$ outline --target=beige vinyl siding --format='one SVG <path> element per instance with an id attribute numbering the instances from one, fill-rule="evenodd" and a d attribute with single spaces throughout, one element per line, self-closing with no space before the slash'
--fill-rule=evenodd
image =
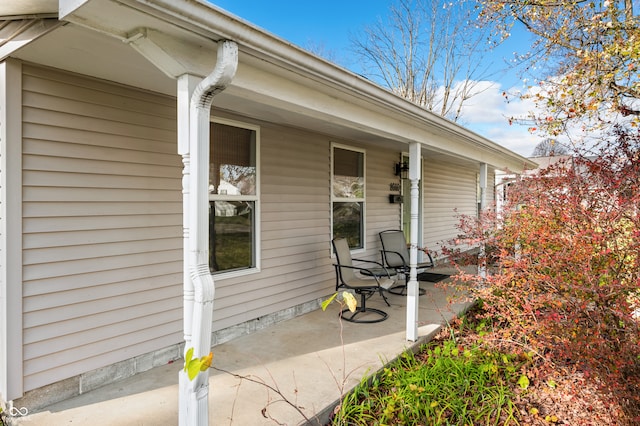
<path id="1" fill-rule="evenodd" d="M 218 330 L 296 306 L 327 295 L 332 290 L 334 283 L 334 273 L 330 256 L 330 142 L 327 137 L 294 129 L 260 123 L 260 154 L 261 186 L 260 190 L 261 240 L 261 269 L 259 273 L 216 281 L 216 297 L 213 328 Z"/>
<path id="2" fill-rule="evenodd" d="M 260 201 L 261 219 L 261 272 L 234 278 L 216 280 L 216 296 L 213 329 L 218 330 L 296 306 L 329 295 L 335 288 L 335 275 L 330 245 L 331 234 L 330 159 L 332 142 L 356 148 L 363 148 L 358 143 L 332 139 L 327 136 L 259 122 L 261 131 L 260 151 L 261 175 Z M 366 236 L 367 252 L 361 256 L 379 259 L 378 231 L 392 226 L 397 229 L 399 221 L 399 205 L 388 203 L 389 183 L 397 179 L 393 174 L 393 161 L 399 155 L 391 151 L 366 149 Z"/>
<path id="3" fill-rule="evenodd" d="M 174 99 L 53 70 L 25 65 L 23 77 L 23 257 L 24 379 L 26 391 L 180 342 L 182 325 L 182 163 L 176 147 L 176 112 Z"/>
<path id="4" fill-rule="evenodd" d="M 432 250 L 438 251 L 442 244 L 455 237 L 458 233 L 457 225 L 459 221 L 458 214 L 476 215 L 477 209 L 477 175 L 480 168 L 465 167 L 444 161 L 432 162 L 427 158 L 424 164 L 424 197 L 423 201 L 424 231 L 424 244 Z"/>
<path id="5" fill-rule="evenodd" d="M 389 194 L 399 194 L 399 191 L 390 191 L 390 183 L 400 184 L 400 178 L 394 175 L 394 166 L 399 157 L 399 152 L 377 149 L 367 149 L 367 180 L 366 241 L 367 255 L 358 255 L 359 258 L 365 258 L 380 262 L 381 258 L 380 252 L 381 246 L 379 232 L 384 230 L 401 228 L 401 204 L 393 204 L 389 202 Z"/>

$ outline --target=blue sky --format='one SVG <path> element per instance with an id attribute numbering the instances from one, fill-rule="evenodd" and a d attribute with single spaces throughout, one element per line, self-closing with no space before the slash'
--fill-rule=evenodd
<path id="1" fill-rule="evenodd" d="M 332 50 L 339 51 L 349 47 L 349 34 L 355 32 L 363 26 L 376 21 L 378 17 L 386 14 L 390 4 L 389 0 L 324 0 L 320 1 L 300 0 L 209 0 L 214 4 L 260 27 L 302 47 L 307 47 L 309 43 L 321 45 L 325 45 Z"/>
<path id="2" fill-rule="evenodd" d="M 354 65 L 349 64 L 351 39 L 366 26 L 374 24 L 379 18 L 387 15 L 393 0 L 325 0 L 321 1 L 289 0 L 208 0 L 213 4 L 271 33 L 303 48 L 318 49 L 329 53 L 331 59 L 353 70 Z M 531 135 L 524 126 L 508 124 L 507 117 L 526 114 L 530 106 L 517 99 L 507 103 L 501 93 L 506 90 L 522 89 L 523 84 L 514 72 L 497 74 L 494 81 L 482 81 L 487 90 L 472 99 L 465 112 L 463 125 L 480 134 L 524 156 L 530 155 L 537 142 L 541 140 L 539 136 Z M 522 49 L 526 38 L 521 36 L 511 40 L 494 53 L 493 63 L 501 69 L 515 50 Z"/>

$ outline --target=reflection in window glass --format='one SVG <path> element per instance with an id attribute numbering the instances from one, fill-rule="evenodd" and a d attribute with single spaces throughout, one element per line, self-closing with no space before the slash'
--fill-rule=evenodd
<path id="1" fill-rule="evenodd" d="M 362 153 L 339 148 L 334 148 L 333 192 L 333 196 L 337 198 L 364 198 L 364 174 L 363 167 L 364 157 Z"/>
<path id="2" fill-rule="evenodd" d="M 361 240 L 363 219 L 362 214 L 362 203 L 348 202 L 333 202 L 333 228 L 334 238 L 339 237 L 347 239 L 348 243 L 351 248 L 357 248 L 364 247 Z"/>
<path id="3" fill-rule="evenodd" d="M 250 129 L 219 123 L 211 123 L 210 171 L 209 192 L 210 205 L 209 242 L 210 269 L 214 273 L 257 267 L 256 213 L 257 193 L 257 130 Z"/>
<path id="4" fill-rule="evenodd" d="M 346 238 L 351 248 L 364 248 L 364 213 L 365 191 L 364 160 L 364 152 L 337 147 L 333 147 L 332 193 L 333 227 L 333 238 L 340 237 Z"/>
<path id="5" fill-rule="evenodd" d="M 210 157 L 210 188 L 212 194 L 227 195 L 256 195 L 256 134 L 254 130 L 241 128 L 218 123 L 211 123 L 211 136 L 213 140 Z"/>
<path id="6" fill-rule="evenodd" d="M 219 168 L 219 179 L 217 189 L 217 193 L 221 195 L 251 195 L 255 194 L 255 167 L 251 167 L 227 164 L 221 164 Z"/>

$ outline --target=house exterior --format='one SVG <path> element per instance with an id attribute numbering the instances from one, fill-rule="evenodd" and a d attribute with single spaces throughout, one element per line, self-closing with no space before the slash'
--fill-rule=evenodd
<path id="1" fill-rule="evenodd" d="M 525 170 L 521 173 L 515 173 L 502 170 L 495 173 L 495 191 L 496 211 L 502 212 L 510 190 L 512 185 L 519 179 L 538 175 L 541 171 L 553 166 L 562 165 L 562 167 L 574 167 L 574 159 L 569 155 L 552 155 L 550 156 L 544 156 L 530 157 L 529 159 L 536 164 L 536 167 Z"/>
<path id="2" fill-rule="evenodd" d="M 455 212 L 472 215 L 491 195 L 482 182 L 493 182 L 496 170 L 518 171 L 534 166 L 530 161 L 470 131 L 418 107 L 363 78 L 288 43 L 202 0 L 15 0 L 0 4 L 0 370 L 0 400 L 20 400 L 28 407 L 65 398 L 181 357 L 190 318 L 185 307 L 189 238 L 208 242 L 208 273 L 216 287 L 209 334 L 213 345 L 319 307 L 319 302 L 334 291 L 335 281 L 330 241 L 336 233 L 348 237 L 357 256 L 379 259 L 378 231 L 403 227 L 417 236 L 417 245 L 433 247 L 457 234 Z M 230 41 L 237 49 L 237 70 L 223 88 L 212 90 L 205 166 L 196 165 L 196 153 L 184 148 L 185 96 L 216 67 L 222 41 Z M 199 194 L 205 193 L 209 234 L 193 236 L 197 226 L 189 218 L 189 179 L 203 176 L 209 182 Z M 395 165 L 407 161 L 413 165 L 410 180 L 395 175 Z M 411 183 L 419 190 L 411 197 Z M 412 220 L 410 204 L 418 214 Z"/>

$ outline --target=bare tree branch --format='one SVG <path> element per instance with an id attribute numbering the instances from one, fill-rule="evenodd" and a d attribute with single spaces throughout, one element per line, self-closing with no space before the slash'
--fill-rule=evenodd
<path id="1" fill-rule="evenodd" d="M 481 92 L 479 84 L 489 76 L 485 52 L 489 49 L 491 29 L 476 25 L 475 1 L 463 0 L 447 3 L 436 0 L 398 0 L 390 8 L 388 16 L 365 28 L 360 37 L 352 40 L 354 51 L 366 68 L 365 75 L 386 86 L 395 93 L 429 110 L 455 121 L 461 120 L 464 102 Z"/>

